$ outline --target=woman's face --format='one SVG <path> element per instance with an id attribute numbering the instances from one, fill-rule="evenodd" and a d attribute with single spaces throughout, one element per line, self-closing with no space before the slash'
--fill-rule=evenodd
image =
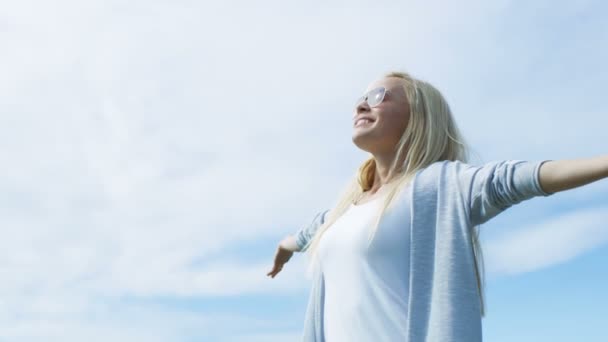
<path id="1" fill-rule="evenodd" d="M 370 84 L 362 96 L 379 87 L 384 87 L 387 91 L 382 102 L 376 106 L 370 107 L 366 101 L 357 104 L 354 110 L 353 121 L 352 120 L 353 128 L 352 140 L 359 148 L 373 154 L 394 152 L 395 147 L 405 130 L 409 121 L 410 113 L 409 107 L 404 88 L 404 80 L 396 77 L 387 77 L 375 81 Z M 369 123 L 357 124 L 359 117 L 369 118 L 372 122 Z"/>

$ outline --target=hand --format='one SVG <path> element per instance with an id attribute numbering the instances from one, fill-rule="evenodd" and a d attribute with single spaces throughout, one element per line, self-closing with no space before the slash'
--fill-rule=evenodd
<path id="1" fill-rule="evenodd" d="M 282 269 L 284 264 L 287 263 L 292 256 L 294 252 L 283 247 L 283 245 L 279 243 L 275 256 L 274 261 L 274 265 L 271 271 L 266 275 L 274 278 Z"/>

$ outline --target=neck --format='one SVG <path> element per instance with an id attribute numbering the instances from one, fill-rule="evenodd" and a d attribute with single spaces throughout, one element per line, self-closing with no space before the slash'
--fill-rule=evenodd
<path id="1" fill-rule="evenodd" d="M 390 175 L 390 168 L 396 156 L 396 152 L 391 152 L 385 153 L 374 153 L 374 157 L 376 162 L 376 170 L 374 182 L 370 192 L 374 193 L 380 189 L 384 185 L 388 184 L 394 180 L 396 175 L 401 171 L 400 166 L 405 158 L 406 154 L 397 162 L 397 173 Z"/>

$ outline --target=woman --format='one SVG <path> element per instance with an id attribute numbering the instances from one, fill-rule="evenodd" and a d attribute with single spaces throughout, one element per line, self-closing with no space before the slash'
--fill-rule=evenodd
<path id="1" fill-rule="evenodd" d="M 311 257 L 310 268 L 314 276 L 304 326 L 303 341 L 330 342 L 353 341 L 442 341 L 473 342 L 482 340 L 481 319 L 484 315 L 482 258 L 478 240 L 479 226 L 511 206 L 537 196 L 546 196 L 608 177 L 608 156 L 579 160 L 547 160 L 532 162 L 517 160 L 496 161 L 477 166 L 467 165 L 468 151 L 445 99 L 436 88 L 405 73 L 393 72 L 373 82 L 357 103 L 353 120 L 353 141 L 357 147 L 370 153 L 371 157 L 364 162 L 334 207 L 316 214 L 313 221 L 279 243 L 272 270 L 266 275 L 274 278 L 294 253 L 308 251 Z"/>

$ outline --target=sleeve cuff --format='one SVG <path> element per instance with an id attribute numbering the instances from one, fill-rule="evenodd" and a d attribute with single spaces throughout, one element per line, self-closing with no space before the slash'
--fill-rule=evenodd
<path id="1" fill-rule="evenodd" d="M 552 160 L 542 160 L 544 161 L 537 162 L 535 165 L 533 175 L 533 185 L 540 196 L 550 196 L 554 194 L 555 193 L 550 193 L 543 190 L 540 184 L 540 169 L 543 163 L 544 163 Z"/>

